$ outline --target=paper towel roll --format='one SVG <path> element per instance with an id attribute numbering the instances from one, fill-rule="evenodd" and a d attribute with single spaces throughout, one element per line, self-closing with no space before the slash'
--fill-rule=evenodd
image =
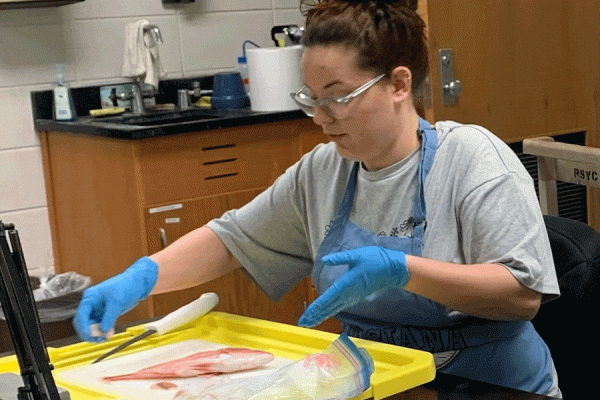
<path id="1" fill-rule="evenodd" d="M 303 47 L 299 45 L 285 47 L 270 47 L 252 48 L 246 50 L 250 91 L 249 95 L 252 111 L 286 111 L 300 109 L 289 94 L 296 92 L 303 86 L 301 74 L 300 63 Z"/>

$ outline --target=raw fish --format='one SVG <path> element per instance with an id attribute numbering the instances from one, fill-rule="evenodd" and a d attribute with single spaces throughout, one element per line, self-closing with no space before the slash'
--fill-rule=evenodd
<path id="1" fill-rule="evenodd" d="M 159 382 L 157 383 L 156 383 L 150 387 L 151 389 L 162 390 L 167 390 L 174 389 L 178 387 L 179 386 L 175 384 L 170 382 Z"/>
<path id="2" fill-rule="evenodd" d="M 275 356 L 268 352 L 243 348 L 224 348 L 219 350 L 202 351 L 183 358 L 173 360 L 142 369 L 134 373 L 105 377 L 102 379 L 107 382 L 126 380 L 160 379 L 184 378 L 193 377 L 205 374 L 215 374 L 228 373 L 252 369 L 263 365 L 273 360 Z"/>

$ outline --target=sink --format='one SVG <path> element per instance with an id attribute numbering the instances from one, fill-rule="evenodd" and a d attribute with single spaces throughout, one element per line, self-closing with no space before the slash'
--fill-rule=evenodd
<path id="1" fill-rule="evenodd" d="M 194 109 L 186 110 L 165 111 L 148 113 L 140 115 L 130 115 L 132 114 L 110 117 L 106 117 L 96 120 L 99 122 L 105 122 L 146 127 L 194 122 L 204 120 L 219 119 L 224 117 L 224 115 L 214 110 Z"/>

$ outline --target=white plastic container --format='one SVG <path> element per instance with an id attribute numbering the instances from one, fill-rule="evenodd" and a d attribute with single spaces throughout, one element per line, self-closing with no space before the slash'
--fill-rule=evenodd
<path id="1" fill-rule="evenodd" d="M 296 93 L 302 86 L 302 80 L 300 63 L 303 49 L 300 45 L 285 47 L 266 47 L 247 49 L 246 51 L 249 81 L 253 87 L 249 94 L 252 111 L 288 111 L 300 109 L 291 97 L 289 93 Z"/>

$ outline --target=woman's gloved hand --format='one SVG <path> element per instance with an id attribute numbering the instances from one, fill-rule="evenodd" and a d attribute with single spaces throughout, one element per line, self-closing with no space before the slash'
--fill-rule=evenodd
<path id="1" fill-rule="evenodd" d="M 138 302 L 146 298 L 156 283 L 158 276 L 158 265 L 148 257 L 142 257 L 123 272 L 85 290 L 73 320 L 73 326 L 80 339 L 92 342 L 106 341 L 105 337 L 91 336 L 90 326 L 99 322 L 101 331 L 106 334 L 111 330 L 118 317 L 136 306 Z"/>
<path id="2" fill-rule="evenodd" d="M 321 259 L 325 265 L 334 265 L 349 264 L 349 270 L 338 278 L 334 283 L 309 306 L 300 318 L 298 324 L 301 326 L 310 327 L 318 325 L 326 319 L 351 306 L 358 304 L 366 297 L 379 290 L 391 288 L 401 288 L 408 282 L 409 274 L 406 265 L 405 253 L 399 251 L 391 250 L 376 246 L 368 246 L 346 251 L 328 254 Z"/>

